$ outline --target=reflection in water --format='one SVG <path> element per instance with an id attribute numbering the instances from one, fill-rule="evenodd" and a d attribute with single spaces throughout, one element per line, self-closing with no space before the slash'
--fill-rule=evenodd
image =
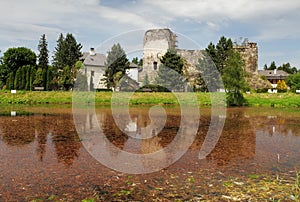
<path id="1" fill-rule="evenodd" d="M 244 111 L 240 110 L 238 111 L 229 111 L 227 114 L 225 125 L 223 129 L 222 135 L 218 143 L 212 153 L 207 157 L 208 161 L 215 161 L 219 165 L 223 165 L 227 164 L 231 161 L 237 162 L 238 161 L 244 161 L 249 159 L 253 159 L 255 155 L 256 137 L 254 130 L 250 122 L 249 118 L 245 117 Z"/>
<path id="2" fill-rule="evenodd" d="M 225 125 L 221 136 L 216 146 L 207 157 L 205 161 L 199 160 L 195 154 L 201 149 L 210 124 L 210 114 L 208 111 L 201 116 L 199 129 L 195 140 L 190 148 L 189 153 L 194 154 L 190 158 L 194 161 L 206 162 L 210 165 L 225 166 L 235 165 L 243 163 L 265 163 L 269 159 L 273 164 L 279 155 L 281 161 L 287 165 L 292 166 L 299 156 L 297 152 L 300 141 L 300 116 L 289 116 L 278 113 L 270 112 L 270 114 L 261 116 L 257 113 L 252 113 L 247 109 L 228 109 Z M 20 149 L 27 145 L 34 146 L 39 161 L 43 162 L 48 151 L 55 150 L 57 160 L 68 166 L 72 165 L 73 161 L 79 157 L 80 153 L 81 143 L 76 132 L 73 120 L 72 114 L 68 113 L 44 115 L 20 116 L 13 117 L 7 116 L 0 116 L 0 129 L 1 141 L 7 145 L 11 149 L 16 147 Z M 115 122 L 110 109 L 104 108 L 98 108 L 95 115 L 91 114 L 82 114 L 83 126 L 83 131 L 88 131 L 94 128 L 99 124 L 108 140 L 114 145 L 124 151 L 139 154 L 149 154 L 160 151 L 172 143 L 180 127 L 180 110 L 176 108 L 166 109 L 167 117 L 164 128 L 161 130 L 151 123 L 148 112 L 148 108 L 134 108 L 130 110 L 131 119 L 128 123 L 122 119 L 122 114 L 119 114 L 118 125 L 124 128 L 119 129 Z M 160 152 L 162 159 L 166 161 L 171 161 L 171 155 L 165 152 Z M 111 155 L 117 156 L 119 154 L 118 150 L 111 150 Z M 186 123 L 187 127 L 183 129 L 184 133 L 188 134 L 188 129 L 189 123 Z M 152 138 L 144 139 L 138 137 L 149 137 L 149 133 Z M 142 163 L 152 164 L 148 161 Z M 186 139 L 191 137 L 186 135 Z M 291 163 L 288 159 L 293 159 Z M 184 138 L 180 141 L 185 141 Z"/>
<path id="3" fill-rule="evenodd" d="M 25 144 L 29 144 L 30 142 L 34 141 L 35 137 L 34 120 L 32 117 L 28 117 L 24 116 L 26 117 L 17 117 L 19 118 L 13 117 L 15 118 L 6 117 L 2 118 L 1 121 L 2 140 L 8 145 L 13 146 L 20 146 Z"/>
<path id="4" fill-rule="evenodd" d="M 35 141 L 37 142 L 36 152 L 40 161 L 43 161 L 44 157 L 46 153 L 46 147 L 48 143 L 50 147 L 53 143 L 58 161 L 62 162 L 67 165 L 71 165 L 75 157 L 78 157 L 80 145 L 77 134 L 76 134 L 71 114 L 67 114 L 65 115 L 53 115 L 45 116 L 41 115 L 29 116 L 19 116 L 13 117 L 4 116 L 0 117 L 1 139 L 9 146 L 17 146 L 19 147 L 31 144 Z M 49 140 L 48 135 L 51 139 L 51 142 L 46 142 Z"/>
<path id="5" fill-rule="evenodd" d="M 76 132 L 72 114 L 66 109 L 59 113 L 50 113 L 46 115 L 37 114 L 28 116 L 0 116 L 0 193 L 0 201 L 22 201 L 29 196 L 29 201 L 41 197 L 46 201 L 52 194 L 65 199 L 67 195 L 75 197 L 74 201 L 80 201 L 86 193 L 96 185 L 104 189 L 114 190 L 116 194 L 127 180 L 127 176 L 104 167 L 91 157 L 82 145 L 87 139 L 79 139 Z M 156 179 L 172 180 L 170 176 L 183 174 L 178 179 L 178 185 L 184 189 L 189 172 L 197 179 L 193 185 L 202 189 L 216 176 L 224 175 L 224 179 L 235 174 L 248 175 L 249 173 L 282 172 L 300 169 L 300 155 L 299 151 L 300 139 L 300 113 L 294 113 L 290 114 L 279 111 L 266 110 L 261 114 L 252 108 L 235 109 L 228 109 L 223 132 L 216 146 L 205 159 L 199 160 L 198 155 L 207 133 L 211 120 L 209 110 L 202 109 L 199 129 L 195 140 L 187 153 L 177 162 L 162 171 L 145 175 L 133 176 L 142 180 L 138 181 L 135 186 L 150 192 L 150 187 L 161 187 L 161 182 L 154 183 Z M 151 124 L 148 113 L 148 108 L 134 108 L 130 110 L 131 122 L 121 121 L 122 131 L 115 124 L 110 108 L 98 108 L 95 114 L 82 114 L 81 121 L 82 131 L 89 131 L 99 125 L 105 134 L 105 138 L 95 144 L 105 143 L 106 139 L 122 150 L 136 154 L 149 154 L 160 151 L 172 143 L 180 127 L 180 110 L 176 108 L 166 109 L 167 117 L 165 125 L 162 131 L 154 127 L 149 127 L 145 130 L 140 130 Z M 149 167 L 158 160 L 154 158 L 150 160 L 141 158 L 139 163 Z M 172 162 L 171 155 L 167 152 L 160 152 L 161 159 Z M 135 135 L 138 137 L 143 136 L 143 132 L 149 133 L 153 137 L 146 139 L 134 139 Z M 184 134 L 188 134 L 190 124 L 187 120 L 186 127 L 182 129 Z M 118 156 L 118 150 L 110 150 L 111 155 Z M 199 171 L 208 171 L 209 175 L 201 175 Z M 190 141 L 183 138 L 179 141 Z M 129 137 L 126 133 L 130 133 Z"/>

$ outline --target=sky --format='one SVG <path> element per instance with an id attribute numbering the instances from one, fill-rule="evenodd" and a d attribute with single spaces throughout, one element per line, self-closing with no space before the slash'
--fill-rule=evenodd
<path id="1" fill-rule="evenodd" d="M 238 0 L 232 1 L 218 0 L 90 0 L 0 0 L 0 56 L 9 48 L 23 46 L 27 47 L 38 53 L 37 48 L 38 42 L 42 34 L 46 34 L 50 55 L 52 55 L 60 33 L 72 33 L 78 42 L 83 45 L 82 51 L 87 51 L 93 46 L 97 51 L 106 54 L 111 44 L 119 42 L 132 58 L 135 54 L 139 56 L 143 41 L 143 34 L 147 29 L 160 28 L 169 28 L 178 35 L 178 48 L 205 49 L 210 42 L 217 43 L 221 35 L 230 38 L 234 41 L 244 38 L 257 43 L 259 52 L 259 70 L 265 64 L 269 64 L 274 60 L 278 66 L 289 61 L 292 66 L 300 68 L 300 0 Z"/>

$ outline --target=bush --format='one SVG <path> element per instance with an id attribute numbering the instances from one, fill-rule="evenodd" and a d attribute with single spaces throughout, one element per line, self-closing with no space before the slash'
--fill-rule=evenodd
<path id="1" fill-rule="evenodd" d="M 268 92 L 268 88 L 260 88 L 262 89 L 257 89 L 256 92 L 259 93 L 267 93 Z"/>
<path id="2" fill-rule="evenodd" d="M 266 76 L 265 75 L 261 75 L 260 78 L 263 80 L 267 80 Z"/>
<path id="3" fill-rule="evenodd" d="M 162 86 L 153 84 L 148 84 L 150 85 L 146 85 L 138 89 L 136 92 L 171 92 L 170 90 Z"/>
<path id="4" fill-rule="evenodd" d="M 97 93 L 98 92 L 112 92 L 112 89 L 95 89 Z"/>
<path id="5" fill-rule="evenodd" d="M 279 80 L 277 84 L 276 90 L 277 89 L 279 93 L 286 92 L 287 90 L 287 86 L 284 80 Z"/>
<path id="6" fill-rule="evenodd" d="M 228 92 L 227 94 L 226 101 L 228 106 L 242 106 L 247 104 L 246 100 L 241 92 L 237 91 L 238 92 Z"/>
<path id="7" fill-rule="evenodd" d="M 293 74 L 288 76 L 286 80 L 287 85 L 290 87 L 292 92 L 295 92 L 296 90 L 300 90 L 300 72 L 297 72 L 299 73 Z"/>

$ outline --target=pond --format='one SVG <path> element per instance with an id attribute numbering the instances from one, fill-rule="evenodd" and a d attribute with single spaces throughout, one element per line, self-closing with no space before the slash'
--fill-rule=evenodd
<path id="1" fill-rule="evenodd" d="M 126 174 L 107 167 L 95 159 L 89 151 L 85 138 L 78 135 L 70 106 L 49 106 L 2 106 L 0 114 L 0 201 L 60 200 L 75 201 L 90 198 L 101 201 L 133 201 L 163 201 L 184 200 L 197 201 L 202 199 L 213 200 L 225 200 L 228 194 L 228 181 L 235 179 L 231 182 L 246 180 L 250 175 L 257 180 L 262 176 L 280 176 L 284 180 L 292 179 L 300 168 L 300 109 L 253 108 L 228 108 L 225 123 L 221 135 L 212 151 L 204 158 L 199 158 L 199 154 L 211 122 L 211 112 L 209 108 L 200 109 L 200 122 L 198 131 L 190 146 L 180 159 L 167 167 L 151 173 L 139 174 Z M 96 123 L 109 141 L 117 148 L 128 153 L 145 154 L 156 152 L 170 145 L 174 139 L 180 127 L 180 109 L 175 107 L 165 107 L 167 117 L 162 131 L 150 129 L 146 132 L 152 134 L 151 138 L 137 140 L 134 136 L 125 134 L 124 130 L 135 135 L 144 127 L 151 125 L 148 107 L 130 107 L 131 122 L 115 123 L 111 109 L 107 107 L 96 107 L 96 119 L 92 118 L 90 114 L 84 114 L 85 127 L 93 128 Z M 169 157 L 166 153 L 164 158 L 168 161 Z M 147 166 L 152 166 L 149 160 Z"/>

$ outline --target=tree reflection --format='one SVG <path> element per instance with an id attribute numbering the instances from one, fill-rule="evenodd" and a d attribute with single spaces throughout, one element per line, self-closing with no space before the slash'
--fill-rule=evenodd
<path id="1" fill-rule="evenodd" d="M 14 117 L 2 116 L 0 118 L 1 138 L 3 142 L 10 146 L 21 146 L 32 143 L 35 141 L 37 142 L 37 147 L 35 150 L 39 160 L 43 162 L 46 151 L 47 141 L 47 135 L 51 135 L 55 150 L 58 161 L 63 163 L 68 166 L 72 164 L 74 159 L 79 156 L 79 149 L 81 145 L 78 137 L 76 133 L 72 115 L 70 114 L 62 114 L 60 115 L 51 115 L 47 116 L 43 115 L 25 116 L 18 116 Z M 50 142 L 49 146 L 52 146 Z"/>
<path id="2" fill-rule="evenodd" d="M 73 118 L 70 114 L 66 115 L 63 114 L 58 117 L 57 117 L 56 121 L 52 123 L 53 132 L 52 133 L 52 141 L 56 150 L 57 159 L 61 162 L 68 166 L 72 165 L 74 159 L 79 156 L 79 152 L 80 144 L 78 136 L 76 133 L 75 127 L 73 122 Z"/>
<path id="3" fill-rule="evenodd" d="M 34 141 L 35 137 L 34 118 L 31 116 L 13 117 L 9 117 L 5 116 L 0 118 L 0 125 L 2 133 L 1 135 L 2 137 L 2 141 L 6 143 L 7 145 L 12 146 L 20 146 L 28 144 Z"/>
<path id="4" fill-rule="evenodd" d="M 58 161 L 68 166 L 72 165 L 74 160 L 79 156 L 79 151 L 81 144 L 76 132 L 72 114 L 68 113 L 61 114 L 24 116 L 9 117 L 11 116 L 0 116 L 0 132 L 1 140 L 7 145 L 11 147 L 18 147 L 30 144 L 34 146 L 35 152 L 40 161 L 45 161 L 45 155 L 48 149 L 55 148 L 55 154 Z M 215 148 L 207 157 L 207 161 L 221 166 L 245 160 L 251 160 L 255 157 L 256 139 L 256 134 L 258 130 L 270 135 L 293 136 L 300 136 L 300 117 L 296 115 L 291 116 L 280 113 L 279 114 L 273 113 L 272 116 L 260 115 L 259 113 L 251 114 L 248 109 L 234 108 L 227 111 L 226 122 L 221 136 Z M 120 126 L 122 130 L 116 125 L 110 109 L 106 108 L 98 109 L 97 115 L 88 114 L 84 114 L 82 118 L 85 127 L 90 129 L 95 127 L 99 124 L 108 140 L 117 147 L 128 152 L 147 154 L 159 151 L 168 146 L 174 139 L 180 126 L 180 110 L 167 109 L 167 119 L 164 127 L 161 132 L 154 126 L 141 130 L 152 124 L 148 113 L 150 108 L 138 108 L 130 110 L 131 121 L 127 122 L 123 120 L 124 113 L 117 114 Z M 207 133 L 210 123 L 210 114 L 206 114 L 201 117 L 199 130 L 196 138 L 190 150 L 199 151 Z M 163 154 L 162 159 L 170 160 L 170 154 Z M 134 138 L 146 136 L 147 138 L 150 133 L 152 137 L 142 140 Z M 184 123 L 187 127 L 187 134 L 189 123 Z M 151 166 L 151 162 L 147 161 L 146 164 Z M 131 134 L 130 138 L 126 133 Z M 118 151 L 116 153 L 112 155 L 118 155 Z"/>
<path id="5" fill-rule="evenodd" d="M 222 166 L 227 164 L 231 161 L 236 162 L 236 161 L 249 160 L 254 158 L 255 154 L 256 139 L 256 135 L 250 123 L 250 118 L 245 117 L 244 110 L 241 109 L 237 110 L 228 110 L 226 119 L 222 134 L 214 150 L 207 156 L 207 160 L 210 161 L 215 162 L 217 165 Z"/>

